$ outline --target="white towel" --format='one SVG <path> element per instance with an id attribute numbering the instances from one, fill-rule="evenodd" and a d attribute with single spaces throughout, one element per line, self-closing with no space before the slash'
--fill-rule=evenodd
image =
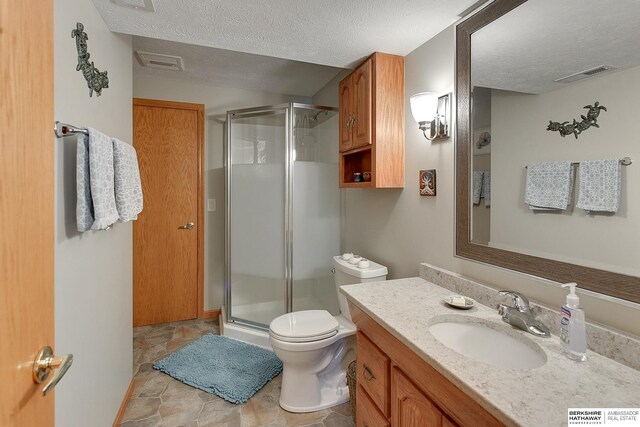
<path id="1" fill-rule="evenodd" d="M 91 196 L 93 204 L 94 214 L 94 222 L 91 229 L 96 230 L 104 230 L 109 228 L 113 224 L 118 221 L 119 216 L 116 206 L 114 186 L 114 163 L 113 146 L 111 138 L 104 134 L 92 128 L 88 128 L 89 134 L 89 165 Z"/>
<path id="2" fill-rule="evenodd" d="M 483 171 L 473 171 L 473 192 L 472 197 L 473 204 L 479 204 L 482 194 L 483 179 L 484 173 Z"/>
<path id="3" fill-rule="evenodd" d="M 84 232 L 91 229 L 94 222 L 94 215 L 91 194 L 89 167 L 89 143 L 88 136 L 84 134 L 78 134 L 77 139 L 76 174 L 76 182 L 77 198 L 76 209 L 77 227 L 79 232 Z"/>
<path id="4" fill-rule="evenodd" d="M 484 173 L 483 171 L 483 180 L 481 196 L 484 198 L 485 203 L 485 207 L 490 207 L 491 205 L 491 174 L 489 171 L 485 171 Z"/>
<path id="5" fill-rule="evenodd" d="M 611 159 L 607 160 L 593 160 L 580 162 L 579 172 L 580 186 L 578 200 L 576 207 L 589 211 L 604 212 L 609 212 L 613 213 L 617 212 L 619 206 L 621 187 L 621 168 L 619 159 Z"/>
<path id="6" fill-rule="evenodd" d="M 534 163 L 527 166 L 525 193 L 525 203 L 533 210 L 563 210 L 567 208 L 571 202 L 572 196 L 574 176 L 574 170 L 570 161 L 560 161 L 556 162 Z"/>
<path id="7" fill-rule="evenodd" d="M 143 210 L 143 199 L 137 155 L 135 150 L 131 145 L 114 138 L 113 141 L 114 169 L 115 185 L 115 200 L 120 222 L 124 222 L 136 220 L 138 214 Z"/>

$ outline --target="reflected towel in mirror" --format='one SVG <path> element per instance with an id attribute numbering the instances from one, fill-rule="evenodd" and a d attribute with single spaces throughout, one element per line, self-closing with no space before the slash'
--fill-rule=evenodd
<path id="1" fill-rule="evenodd" d="M 491 199 L 491 186 L 490 182 L 491 180 L 489 171 L 473 171 L 473 189 L 472 200 L 474 205 L 478 205 L 483 197 L 484 199 L 486 207 L 490 207 Z"/>
<path id="2" fill-rule="evenodd" d="M 472 196 L 473 204 L 479 204 L 480 202 L 482 190 L 483 180 L 483 175 L 484 175 L 483 171 L 473 171 L 473 192 Z"/>
<path id="3" fill-rule="evenodd" d="M 481 196 L 482 197 L 484 198 L 485 204 L 486 207 L 490 207 L 491 203 L 491 173 L 490 171 L 487 171 L 483 172 L 483 180 Z"/>
<path id="4" fill-rule="evenodd" d="M 593 160 L 580 162 L 579 173 L 580 186 L 578 200 L 576 207 L 589 211 L 600 212 L 609 212 L 613 213 L 617 212 L 619 206 L 621 187 L 621 167 L 619 159 L 610 159 L 606 160 Z"/>
<path id="5" fill-rule="evenodd" d="M 531 163 L 527 166 L 525 190 L 525 202 L 531 210 L 565 210 L 571 202 L 572 198 L 574 175 L 574 170 L 571 161 L 558 161 L 554 162 Z"/>

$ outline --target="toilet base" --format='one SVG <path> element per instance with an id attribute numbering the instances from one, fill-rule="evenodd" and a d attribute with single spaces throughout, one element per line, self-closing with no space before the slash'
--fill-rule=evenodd
<path id="1" fill-rule="evenodd" d="M 280 407 L 289 412 L 296 413 L 301 413 L 314 412 L 340 405 L 349 401 L 350 397 L 348 387 L 344 386 L 337 390 L 334 388 L 326 388 L 321 390 L 321 396 L 320 403 L 316 405 L 304 407 L 300 407 L 287 405 L 286 399 L 284 403 L 282 394 L 279 401 Z"/>
<path id="2" fill-rule="evenodd" d="M 304 352 L 283 352 L 279 346 L 279 342 L 274 340 L 276 353 L 283 361 L 282 385 L 279 403 L 282 408 L 289 412 L 300 413 L 313 412 L 339 405 L 349 401 L 349 390 L 347 382 L 345 365 L 355 358 L 355 335 L 342 336 L 338 341 L 318 351 Z"/>

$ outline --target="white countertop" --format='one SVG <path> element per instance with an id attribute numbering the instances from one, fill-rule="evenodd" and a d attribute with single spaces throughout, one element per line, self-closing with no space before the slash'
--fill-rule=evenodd
<path id="1" fill-rule="evenodd" d="M 589 350 L 586 362 L 573 362 L 563 355 L 558 337 L 542 338 L 517 330 L 540 346 L 546 353 L 547 363 L 538 368 L 525 370 L 496 367 L 466 357 L 445 346 L 433 337 L 428 330 L 429 323 L 435 316 L 452 315 L 471 316 L 497 323 L 499 329 L 506 325 L 496 311 L 479 303 L 469 310 L 455 310 L 442 302 L 443 296 L 452 295 L 451 291 L 419 278 L 410 278 L 388 281 L 342 286 L 341 290 L 350 301 L 379 323 L 390 333 L 410 348 L 423 359 L 498 419 L 508 425 L 536 426 L 567 426 L 567 408 L 640 408 L 640 372 Z"/>

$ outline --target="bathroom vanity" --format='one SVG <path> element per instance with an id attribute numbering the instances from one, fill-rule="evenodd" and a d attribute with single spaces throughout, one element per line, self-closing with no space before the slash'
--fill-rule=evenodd
<path id="1" fill-rule="evenodd" d="M 395 426 L 452 426 L 461 425 L 490 426 L 503 425 L 499 421 L 475 401 L 464 393 L 429 364 L 356 306 L 352 304 L 350 311 L 359 331 L 357 335 L 357 377 L 358 385 L 357 394 L 356 425 L 372 427 Z"/>
<path id="2" fill-rule="evenodd" d="M 470 310 L 462 311 L 449 308 L 442 300 L 452 291 L 420 278 L 410 278 L 358 285 L 342 286 L 341 290 L 349 300 L 352 317 L 357 327 L 357 393 L 356 426 L 491 426 L 500 425 L 555 426 L 566 425 L 568 408 L 636 408 L 640 406 L 640 372 L 589 350 L 587 362 L 574 362 L 563 356 L 558 336 L 543 339 L 513 328 L 502 321 L 496 310 L 478 303 Z M 489 339 L 484 339 L 496 348 L 486 361 L 469 354 L 464 355 L 442 343 L 429 330 L 433 325 L 444 322 L 460 322 L 492 330 L 498 334 L 523 345 L 525 350 L 535 356 L 531 365 L 518 365 L 527 355 L 521 356 L 518 350 Z"/>

